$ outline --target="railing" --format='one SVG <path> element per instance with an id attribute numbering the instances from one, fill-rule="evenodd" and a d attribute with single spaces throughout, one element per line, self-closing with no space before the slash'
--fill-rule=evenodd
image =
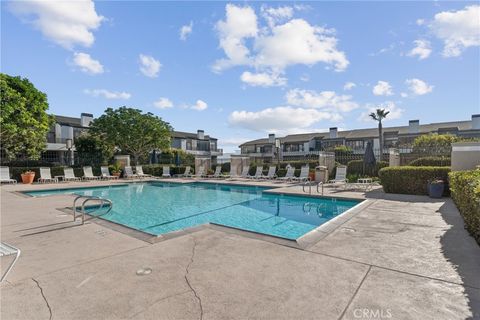
<path id="1" fill-rule="evenodd" d="M 302 186 L 302 191 L 306 193 L 305 187 L 306 188 L 308 185 L 308 194 L 311 194 L 311 189 L 312 185 L 315 185 L 315 182 L 313 181 L 307 180 Z M 319 193 L 320 193 L 320 186 L 321 188 L 321 194 L 323 197 L 324 191 L 324 183 L 321 181 L 316 184 L 316 192 Z"/>
<path id="2" fill-rule="evenodd" d="M 103 214 L 94 216 L 94 218 L 96 218 L 104 215 L 109 213 L 112 209 L 113 207 L 113 203 L 111 200 L 95 196 L 87 196 L 83 195 L 75 198 L 73 202 L 73 221 L 75 222 L 77 218 L 77 214 L 76 216 L 77 211 L 76 202 L 81 199 L 86 199 L 81 203 L 82 225 L 83 225 L 85 221 L 85 204 L 90 201 L 99 201 L 101 202 L 100 207 L 95 209 L 95 210 L 90 212 L 90 214 L 103 208 L 105 203 L 109 204 L 109 209 L 104 213 Z"/>

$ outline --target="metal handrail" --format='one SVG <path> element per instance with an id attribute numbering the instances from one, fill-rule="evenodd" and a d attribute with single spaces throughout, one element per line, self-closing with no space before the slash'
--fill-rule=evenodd
<path id="1" fill-rule="evenodd" d="M 97 196 L 87 196 L 83 195 L 75 198 L 73 202 L 73 219 L 75 222 L 77 217 L 76 215 L 77 209 L 76 204 L 77 200 L 84 198 L 86 199 L 81 203 L 82 223 L 83 225 L 85 221 L 85 204 L 89 201 L 100 201 L 100 207 L 89 213 L 92 213 L 99 210 L 103 208 L 105 203 L 109 203 L 109 208 L 103 215 L 107 214 L 108 213 L 112 210 L 113 206 L 113 202 L 109 199 L 102 198 Z M 93 217 L 100 217 L 101 215 L 98 215 Z"/>
<path id="2" fill-rule="evenodd" d="M 319 193 L 319 186 L 321 186 L 321 194 L 323 197 L 324 193 L 324 184 L 321 180 L 317 185 L 317 189 L 316 187 L 317 193 Z"/>
<path id="3" fill-rule="evenodd" d="M 305 186 L 307 186 L 307 184 L 309 188 L 309 192 L 307 193 L 311 194 L 311 187 L 312 185 L 310 180 L 309 180 L 305 181 L 305 182 L 302 187 L 303 192 L 307 192 L 305 190 Z"/>

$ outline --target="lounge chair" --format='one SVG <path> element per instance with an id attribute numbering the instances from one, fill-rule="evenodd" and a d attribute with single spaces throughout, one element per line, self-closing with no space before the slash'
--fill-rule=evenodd
<path id="1" fill-rule="evenodd" d="M 108 179 L 106 180 L 113 179 L 118 179 L 119 177 L 117 176 L 113 176 L 111 175 L 108 167 L 106 166 L 102 166 L 101 169 L 101 178 L 104 179 Z"/>
<path id="2" fill-rule="evenodd" d="M 250 168 L 248 167 L 244 167 L 242 170 L 241 174 L 239 174 L 241 175 L 237 177 L 241 178 L 248 178 L 249 176 L 249 172 Z"/>
<path id="3" fill-rule="evenodd" d="M 51 171 L 49 167 L 41 167 L 40 170 L 40 178 L 38 178 L 38 182 L 41 183 L 51 182 L 58 183 L 58 179 L 56 178 L 52 178 L 51 173 Z"/>
<path id="4" fill-rule="evenodd" d="M 124 172 L 125 178 L 129 179 L 130 178 L 136 178 L 140 177 L 138 175 L 133 173 L 133 170 L 131 166 L 127 166 L 124 168 Z"/>
<path id="5" fill-rule="evenodd" d="M 262 175 L 262 178 L 267 179 L 275 179 L 276 177 L 276 166 L 270 166 L 267 175 Z"/>
<path id="6" fill-rule="evenodd" d="M 97 180 L 101 178 L 100 176 L 95 176 L 93 175 L 93 171 L 91 166 L 87 166 L 83 167 L 84 176 L 81 178 L 84 180 Z"/>
<path id="7" fill-rule="evenodd" d="M 263 166 L 257 166 L 256 171 L 254 175 L 248 175 L 247 178 L 252 179 L 260 179 L 263 175 Z"/>
<path id="8" fill-rule="evenodd" d="M 332 185 L 330 186 L 338 187 L 342 185 L 345 187 L 348 181 L 346 177 L 347 173 L 347 167 L 345 166 L 337 166 L 336 169 L 336 173 L 335 178 L 328 181 L 327 185 Z"/>
<path id="9" fill-rule="evenodd" d="M 142 166 L 136 166 L 135 168 L 137 176 L 141 178 L 151 178 L 152 176 L 153 175 L 145 174 L 143 171 L 143 170 Z"/>
<path id="10" fill-rule="evenodd" d="M 288 167 L 286 174 L 284 177 L 278 177 L 277 180 L 286 181 L 290 181 L 294 178 L 295 168 L 293 167 Z"/>
<path id="11" fill-rule="evenodd" d="M 8 183 L 12 183 L 16 184 L 18 182 L 14 179 L 11 179 L 10 176 L 9 167 L 3 166 L 1 167 L 0 168 L 0 183 L 4 183 L 4 182 Z"/>
<path id="12" fill-rule="evenodd" d="M 301 171 L 299 177 L 292 177 L 292 180 L 295 180 L 301 182 L 309 180 L 309 167 L 308 165 L 301 167 Z"/>
<path id="13" fill-rule="evenodd" d="M 64 168 L 64 174 L 63 181 L 80 181 L 81 179 L 80 177 L 76 177 L 74 174 L 74 170 L 71 168 Z"/>
<path id="14" fill-rule="evenodd" d="M 213 175 L 209 175 L 206 177 L 211 178 L 220 178 L 222 177 L 221 172 L 221 168 L 223 168 L 219 165 L 218 167 L 217 165 L 215 171 Z"/>
<path id="15" fill-rule="evenodd" d="M 20 256 L 21 252 L 20 249 L 10 245 L 3 242 L 0 242 L 0 257 L 13 255 L 14 254 L 16 255 L 14 259 L 10 264 L 6 271 L 1 277 L 0 282 L 4 282 L 3 281 L 7 276 Z"/>
<path id="16" fill-rule="evenodd" d="M 237 172 L 236 174 L 236 169 L 235 167 L 231 167 L 230 169 L 230 173 L 228 174 L 222 174 L 221 177 L 226 178 L 233 178 L 238 177 Z"/>
<path id="17" fill-rule="evenodd" d="M 206 177 L 205 176 L 205 168 L 202 166 L 201 168 L 200 166 L 198 172 L 194 175 L 193 176 L 193 177 L 198 178 Z"/>
<path id="18" fill-rule="evenodd" d="M 170 167 L 168 166 L 163 166 L 163 170 L 162 177 L 167 178 L 167 177 L 170 178 L 171 176 L 170 171 Z"/>
<path id="19" fill-rule="evenodd" d="M 191 166 L 186 166 L 185 170 L 183 174 L 177 174 L 176 177 L 192 177 L 191 170 Z"/>

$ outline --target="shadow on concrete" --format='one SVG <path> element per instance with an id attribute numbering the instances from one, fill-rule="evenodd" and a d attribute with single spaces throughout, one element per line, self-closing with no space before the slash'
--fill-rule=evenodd
<path id="1" fill-rule="evenodd" d="M 464 226 L 463 218 L 461 216 L 452 200 L 448 199 L 438 210 L 445 222 L 451 226 L 443 235 L 440 239 L 441 247 L 442 252 L 447 260 L 453 265 L 464 283 L 465 294 L 471 311 L 474 316 L 469 319 L 480 319 L 480 247 L 476 242 L 472 236 L 470 236 Z"/>

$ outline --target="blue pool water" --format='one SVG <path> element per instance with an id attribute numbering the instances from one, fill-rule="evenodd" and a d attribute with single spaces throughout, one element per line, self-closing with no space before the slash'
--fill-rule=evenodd
<path id="1" fill-rule="evenodd" d="M 92 195 L 110 199 L 113 203 L 113 208 L 111 212 L 101 217 L 153 235 L 158 235 L 206 223 L 212 223 L 289 239 L 296 239 L 359 203 L 361 201 L 268 194 L 262 192 L 266 188 L 201 183 L 177 184 L 155 182 L 105 187 L 62 189 L 46 191 L 34 191 L 26 193 L 32 196 L 45 196 L 59 194 Z"/>

